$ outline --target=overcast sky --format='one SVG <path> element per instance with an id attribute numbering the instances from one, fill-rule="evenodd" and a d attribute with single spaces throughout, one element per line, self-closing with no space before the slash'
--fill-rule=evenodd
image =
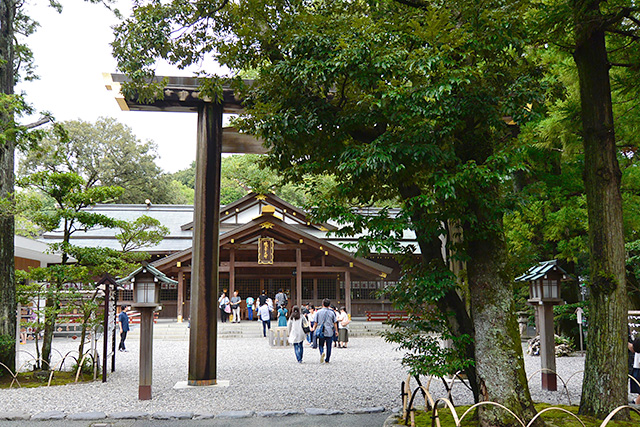
<path id="1" fill-rule="evenodd" d="M 102 72 L 116 72 L 116 64 L 111 55 L 110 43 L 113 39 L 111 26 L 118 22 L 113 15 L 101 5 L 90 4 L 80 0 L 62 0 L 63 10 L 60 15 L 47 5 L 49 0 L 29 0 L 28 12 L 41 26 L 33 36 L 29 37 L 27 43 L 33 49 L 39 80 L 20 84 L 17 90 L 26 92 L 28 102 L 39 111 L 50 111 L 58 121 L 80 119 L 93 122 L 100 116 L 112 117 L 130 126 L 139 140 L 153 140 L 157 145 L 159 157 L 158 165 L 168 172 L 174 172 L 187 167 L 195 159 L 197 114 L 193 113 L 124 112 L 119 109 L 112 92 L 106 90 Z M 158 75 L 192 75 L 165 65 L 158 68 Z M 130 1 L 121 0 L 120 10 L 126 8 Z M 34 122 L 36 118 L 23 118 L 24 122 Z"/>

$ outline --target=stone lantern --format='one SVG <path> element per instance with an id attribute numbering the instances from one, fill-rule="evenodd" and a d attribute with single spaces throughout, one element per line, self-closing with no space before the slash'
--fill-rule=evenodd
<path id="1" fill-rule="evenodd" d="M 529 281 L 529 296 L 528 303 L 535 306 L 539 323 L 541 367 L 542 371 L 542 390 L 557 391 L 557 384 L 555 354 L 555 346 L 553 312 L 553 306 L 562 303 L 561 294 L 561 282 L 567 279 L 567 273 L 558 265 L 557 260 L 541 262 L 527 271 L 524 275 L 517 277 L 515 281 Z"/>

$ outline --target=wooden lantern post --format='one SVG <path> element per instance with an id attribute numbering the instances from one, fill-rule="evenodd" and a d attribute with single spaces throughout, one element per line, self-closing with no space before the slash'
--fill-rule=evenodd
<path id="1" fill-rule="evenodd" d="M 133 297 L 134 301 L 132 306 L 141 312 L 140 333 L 139 374 L 139 400 L 150 400 L 152 396 L 151 385 L 152 387 L 153 357 L 153 314 L 160 304 L 160 295 L 161 285 L 157 278 L 144 267 L 139 273 L 131 279 L 133 286 Z"/>
<path id="2" fill-rule="evenodd" d="M 529 296 L 528 303 L 536 307 L 539 321 L 542 390 L 557 391 L 557 385 L 555 350 L 554 319 L 553 306 L 562 303 L 560 296 L 562 280 L 567 278 L 566 272 L 557 265 L 557 260 L 542 262 L 528 270 L 524 275 L 515 279 L 519 281 L 529 281 Z"/>

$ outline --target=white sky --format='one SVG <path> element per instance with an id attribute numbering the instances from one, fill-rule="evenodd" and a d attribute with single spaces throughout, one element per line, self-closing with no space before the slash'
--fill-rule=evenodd
<path id="1" fill-rule="evenodd" d="M 109 44 L 113 39 L 112 26 L 118 21 L 103 5 L 89 4 L 82 0 L 62 0 L 63 8 L 61 15 L 48 6 L 48 0 L 28 0 L 28 14 L 41 25 L 37 32 L 27 39 L 27 43 L 33 50 L 39 81 L 21 83 L 16 90 L 26 92 L 28 102 L 38 111 L 49 111 L 59 121 L 80 119 L 93 122 L 100 116 L 112 117 L 132 128 L 135 135 L 143 141 L 152 140 L 158 145 L 158 165 L 167 172 L 174 172 L 187 167 L 195 160 L 197 115 L 193 113 L 135 112 L 124 112 L 119 109 L 112 92 L 106 90 L 102 72 L 116 72 L 116 61 L 112 58 Z M 188 71 L 174 69 L 166 64 L 157 69 L 158 75 L 191 75 Z M 131 3 L 126 0 L 120 0 L 120 9 L 126 16 L 125 8 Z M 25 123 L 35 121 L 38 117 L 20 119 Z"/>

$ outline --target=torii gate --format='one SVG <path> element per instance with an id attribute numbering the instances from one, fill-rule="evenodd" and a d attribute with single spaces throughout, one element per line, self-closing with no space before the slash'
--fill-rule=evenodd
<path id="1" fill-rule="evenodd" d="M 194 217 L 193 249 L 191 283 L 191 315 L 188 386 L 217 385 L 217 321 L 219 285 L 219 233 L 220 211 L 220 174 L 222 153 L 266 153 L 259 141 L 250 136 L 241 134 L 231 128 L 222 130 L 223 113 L 238 114 L 244 109 L 230 87 L 223 88 L 223 101 L 219 103 L 199 98 L 199 79 L 187 77 L 157 77 L 158 81 L 166 78 L 168 82 L 164 89 L 164 99 L 146 104 L 140 103 L 135 99 L 126 99 L 120 91 L 121 83 L 129 80 L 126 75 L 105 73 L 106 88 L 115 92 L 116 100 L 123 111 L 198 112 Z"/>

